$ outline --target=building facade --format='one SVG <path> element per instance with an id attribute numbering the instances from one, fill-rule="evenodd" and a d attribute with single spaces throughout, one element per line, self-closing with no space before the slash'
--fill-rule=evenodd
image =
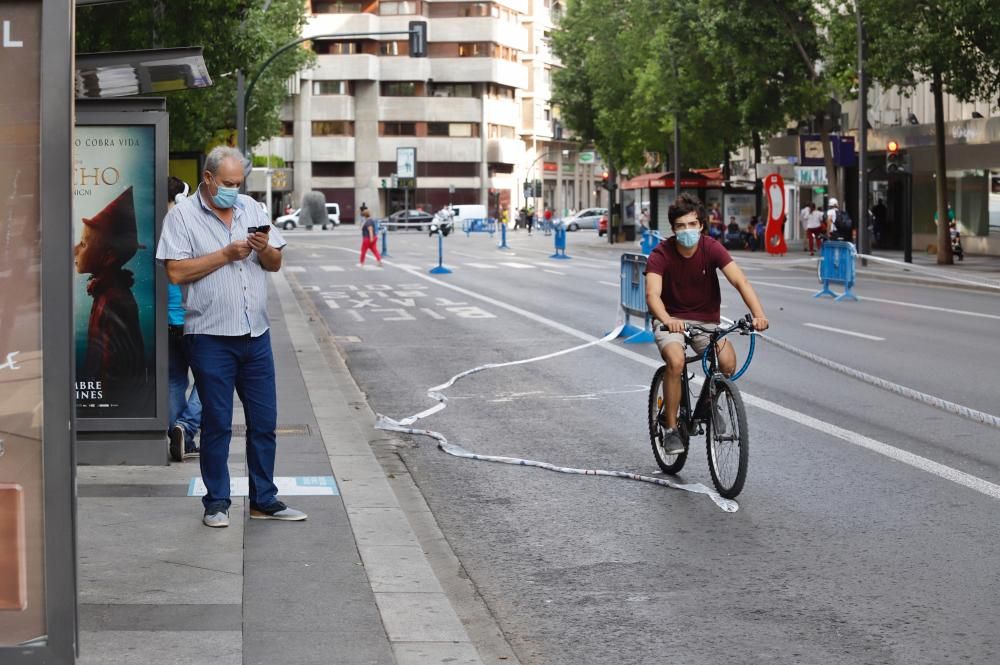
<path id="1" fill-rule="evenodd" d="M 544 196 L 566 198 L 565 190 L 593 192 L 593 185 L 574 184 L 576 148 L 555 138 L 554 112 L 548 102 L 550 73 L 557 64 L 547 49 L 547 36 L 562 8 L 551 0 L 508 0 L 484 2 L 445 0 L 369 0 L 339 2 L 313 1 L 305 36 L 315 36 L 309 43 L 316 54 L 316 66 L 295 76 L 282 114 L 283 134 L 258 147 L 254 153 L 280 155 L 293 170 L 292 191 L 277 205 L 298 205 L 303 194 L 314 189 L 340 205 L 342 222 L 353 222 L 363 204 L 379 216 L 405 207 L 436 210 L 451 203 L 485 204 L 492 215 L 527 204 L 544 205 Z M 407 32 L 410 20 L 428 22 L 428 58 L 409 58 Z M 395 180 L 397 148 L 416 148 L 415 189 Z M 546 182 L 541 199 L 525 199 L 524 182 L 531 177 Z M 567 163 L 546 179 L 551 163 Z"/>

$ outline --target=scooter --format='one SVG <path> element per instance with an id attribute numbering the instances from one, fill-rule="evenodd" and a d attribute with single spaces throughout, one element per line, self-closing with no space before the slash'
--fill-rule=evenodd
<path id="1" fill-rule="evenodd" d="M 432 236 L 437 233 L 439 229 L 442 235 L 447 237 L 454 227 L 454 216 L 452 212 L 446 209 L 442 209 L 435 213 L 434 218 L 429 225 L 429 235 Z"/>

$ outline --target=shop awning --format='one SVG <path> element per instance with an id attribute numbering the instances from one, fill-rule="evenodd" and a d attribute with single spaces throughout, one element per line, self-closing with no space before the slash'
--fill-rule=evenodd
<path id="1" fill-rule="evenodd" d="M 689 189 L 710 188 L 721 188 L 725 185 L 720 168 L 710 168 L 708 169 L 693 169 L 681 172 L 680 183 L 681 188 Z M 659 189 L 664 188 L 669 189 L 674 187 L 674 179 L 673 172 L 663 172 L 642 174 L 621 183 L 621 189 Z"/>

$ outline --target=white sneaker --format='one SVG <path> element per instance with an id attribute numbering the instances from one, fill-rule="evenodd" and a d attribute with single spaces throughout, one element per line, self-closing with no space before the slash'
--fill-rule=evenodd
<path id="1" fill-rule="evenodd" d="M 229 520 L 228 511 L 221 511 L 209 514 L 207 511 L 203 518 L 203 524 L 208 527 L 217 528 L 229 527 Z"/>

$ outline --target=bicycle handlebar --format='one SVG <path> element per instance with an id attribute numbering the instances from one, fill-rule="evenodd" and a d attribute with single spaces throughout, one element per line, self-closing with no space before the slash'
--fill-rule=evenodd
<path id="1" fill-rule="evenodd" d="M 716 342 L 732 332 L 737 331 L 742 335 L 750 335 L 750 344 L 746 359 L 742 367 L 729 378 L 734 381 L 744 374 L 748 368 L 752 359 L 755 347 L 756 334 L 754 336 L 753 319 L 752 314 L 748 314 L 736 320 L 729 327 L 708 327 L 697 324 L 685 324 L 684 336 L 690 343 L 693 332 L 703 332 L 712 336 L 712 343 Z M 712 344 L 709 344 L 701 356 L 703 370 L 706 376 L 709 376 L 707 357 Z M 659 330 L 664 331 L 669 331 L 666 325 L 660 324 Z"/>

